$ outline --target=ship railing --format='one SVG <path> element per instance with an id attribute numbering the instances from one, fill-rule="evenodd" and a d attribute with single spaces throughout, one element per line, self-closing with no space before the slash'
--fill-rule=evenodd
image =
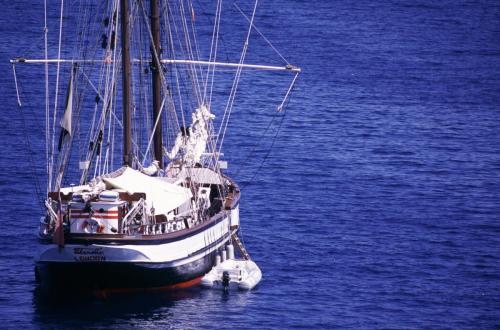
<path id="1" fill-rule="evenodd" d="M 47 210 L 47 215 L 40 218 L 39 229 L 39 233 L 40 237 L 50 237 L 56 225 L 57 219 L 57 215 L 51 203 L 52 203 L 52 199 L 48 198 L 50 199 L 44 201 L 45 206 Z"/>
<path id="2" fill-rule="evenodd" d="M 122 229 L 122 233 L 126 232 L 127 228 L 128 230 L 131 224 L 129 223 L 135 218 L 137 214 L 142 211 L 143 216 L 145 213 L 145 205 L 144 200 L 142 197 L 135 205 L 135 206 L 131 208 L 127 214 L 124 217 L 122 221 L 123 224 Z"/>
<path id="3" fill-rule="evenodd" d="M 51 222 L 51 223 L 55 223 L 57 220 L 57 215 L 54 210 L 49 200 L 45 200 L 45 205 L 47 209 L 48 213 L 49 216 L 50 214 Z"/>
<path id="4" fill-rule="evenodd" d="M 159 235 L 171 233 L 190 228 L 198 224 L 198 222 L 190 215 L 186 216 L 178 216 L 172 220 L 167 221 L 163 222 L 159 222 L 154 224 L 132 225 L 128 226 L 125 232 L 130 235 L 138 234 L 147 235 Z"/>

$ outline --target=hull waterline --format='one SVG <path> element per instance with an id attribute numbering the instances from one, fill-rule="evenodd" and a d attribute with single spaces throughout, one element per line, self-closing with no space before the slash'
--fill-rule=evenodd
<path id="1" fill-rule="evenodd" d="M 130 262 L 53 262 L 37 262 L 35 271 L 42 287 L 53 290 L 91 291 L 100 290 L 111 292 L 125 292 L 178 289 L 196 285 L 200 282 L 202 276 L 209 271 L 214 262 L 216 250 L 191 262 L 177 266 L 172 266 L 168 263 Z"/>
<path id="2" fill-rule="evenodd" d="M 227 227 L 229 219 L 225 219 L 205 230 L 194 235 L 183 237 L 172 241 L 167 239 L 164 244 L 116 245 L 116 241 L 111 244 L 68 244 L 63 247 L 59 247 L 54 244 L 48 244 L 43 247 L 35 261 L 35 274 L 42 287 L 52 290 L 61 290 L 69 289 L 73 291 L 105 290 L 110 292 L 163 290 L 183 288 L 199 284 L 202 276 L 208 272 L 214 264 L 216 255 L 229 241 L 232 232 L 222 229 Z M 206 238 L 211 238 L 209 243 Z"/>

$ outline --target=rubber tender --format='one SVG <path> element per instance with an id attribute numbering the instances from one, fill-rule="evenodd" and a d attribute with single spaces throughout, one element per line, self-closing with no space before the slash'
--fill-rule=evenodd
<path id="1" fill-rule="evenodd" d="M 215 266 L 202 278 L 201 283 L 202 287 L 223 290 L 240 290 L 244 291 L 251 290 L 259 283 L 262 277 L 262 272 L 255 262 L 251 260 L 239 260 L 234 258 L 234 251 L 232 245 L 227 245 L 227 261 L 226 258 L 226 251 L 222 251 L 221 256 L 217 256 Z"/>

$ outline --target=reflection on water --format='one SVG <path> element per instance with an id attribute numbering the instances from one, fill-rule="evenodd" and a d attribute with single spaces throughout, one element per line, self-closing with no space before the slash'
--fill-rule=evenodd
<path id="1" fill-rule="evenodd" d="M 227 292 L 208 290 L 204 290 L 198 287 L 188 289 L 164 292 L 150 293 L 116 294 L 98 297 L 90 295 L 75 295 L 71 293 L 60 293 L 56 294 L 45 292 L 38 288 L 33 291 L 33 325 L 43 327 L 86 327 L 97 328 L 115 326 L 126 327 L 153 327 L 171 328 L 180 326 L 184 329 L 198 328 L 204 326 L 215 326 L 215 320 L 227 313 L 233 314 L 240 313 L 245 307 L 251 294 L 243 292 Z"/>

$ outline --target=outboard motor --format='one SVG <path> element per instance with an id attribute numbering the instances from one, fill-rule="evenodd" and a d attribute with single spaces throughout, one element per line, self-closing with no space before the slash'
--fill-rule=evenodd
<path id="1" fill-rule="evenodd" d="M 222 280 L 222 284 L 225 289 L 228 289 L 230 280 L 230 276 L 228 271 L 224 271 L 223 273 Z"/>

